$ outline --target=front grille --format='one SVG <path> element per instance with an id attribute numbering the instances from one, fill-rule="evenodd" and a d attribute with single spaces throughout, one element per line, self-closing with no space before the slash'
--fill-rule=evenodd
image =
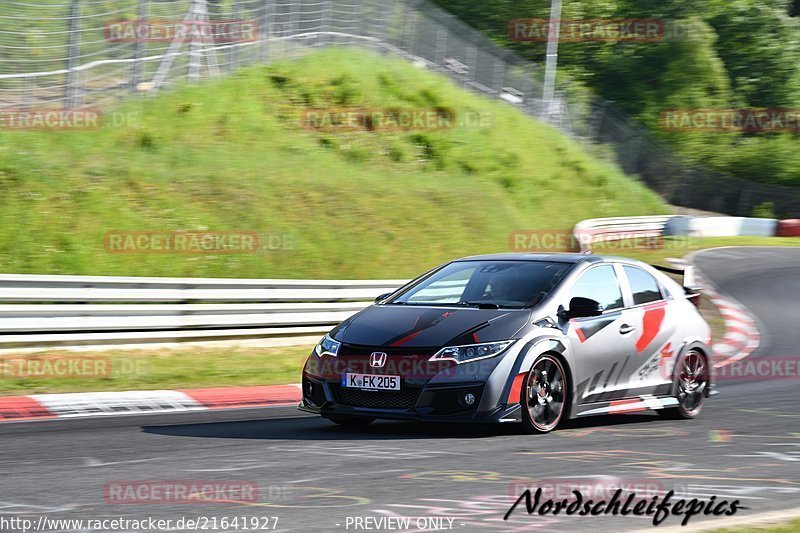
<path id="1" fill-rule="evenodd" d="M 415 355 L 427 358 L 439 351 L 440 347 L 407 347 L 385 346 L 373 346 L 357 345 L 342 343 L 338 353 L 339 356 L 362 356 L 368 358 L 371 353 L 376 351 L 381 352 L 386 352 L 390 357 L 395 356 L 404 356 Z"/>
<path id="2" fill-rule="evenodd" d="M 337 403 L 349 406 L 382 409 L 409 409 L 415 406 L 420 390 L 414 387 L 407 387 L 399 392 L 373 391 L 367 391 L 333 385 L 334 392 Z"/>

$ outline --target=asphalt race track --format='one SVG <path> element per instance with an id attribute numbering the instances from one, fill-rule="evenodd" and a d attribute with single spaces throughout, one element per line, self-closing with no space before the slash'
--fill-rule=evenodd
<path id="1" fill-rule="evenodd" d="M 652 414 L 612 416 L 581 420 L 547 436 L 529 437 L 509 427 L 495 428 L 379 422 L 363 430 L 344 429 L 286 407 L 252 410 L 11 424 L 0 427 L 0 517 L 25 516 L 67 519 L 221 517 L 278 517 L 277 531 L 354 531 L 354 517 L 412 516 L 408 531 L 432 530 L 425 518 L 450 517 L 452 531 L 619 531 L 652 528 L 652 517 L 621 517 L 529 516 L 521 505 L 507 522 L 502 518 L 511 505 L 520 481 L 526 486 L 599 486 L 613 477 L 647 497 L 674 489 L 678 497 L 742 501 L 737 517 L 800 507 L 800 386 L 796 379 L 720 383 L 720 394 L 709 400 L 701 417 L 691 421 L 669 421 Z M 694 258 L 703 272 L 717 287 L 749 308 L 760 322 L 763 343 L 751 358 L 800 356 L 800 249 L 727 249 L 708 251 Z M 241 481 L 258 483 L 259 495 L 253 502 L 122 504 L 107 501 L 109 483 L 147 479 Z M 679 525 L 681 518 L 671 515 L 660 528 Z M 714 517 L 694 516 L 689 526 Z M 242 531 L 242 527 L 217 527 L 217 531 Z M 60 531 L 79 531 L 74 525 L 59 527 Z"/>

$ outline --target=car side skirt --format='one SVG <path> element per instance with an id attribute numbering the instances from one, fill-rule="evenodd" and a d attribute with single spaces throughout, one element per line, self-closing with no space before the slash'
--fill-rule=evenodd
<path id="1" fill-rule="evenodd" d="M 671 408 L 678 406 L 678 401 L 676 397 L 668 396 L 640 395 L 639 397 L 577 405 L 574 407 L 575 411 L 573 415 L 575 417 L 615 414 L 624 414 L 641 412 Z"/>

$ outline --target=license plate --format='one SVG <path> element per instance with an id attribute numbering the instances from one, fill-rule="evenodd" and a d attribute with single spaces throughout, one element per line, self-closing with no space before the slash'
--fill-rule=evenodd
<path id="1" fill-rule="evenodd" d="M 386 375 L 361 374 L 355 373 L 343 373 L 341 379 L 341 386 L 349 388 L 354 388 L 376 390 L 381 390 L 400 391 L 400 376 Z"/>

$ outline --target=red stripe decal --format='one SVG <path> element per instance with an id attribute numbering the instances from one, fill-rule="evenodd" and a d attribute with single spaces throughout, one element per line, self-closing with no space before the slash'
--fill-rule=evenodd
<path id="1" fill-rule="evenodd" d="M 390 344 L 390 346 L 400 346 L 409 342 L 418 336 L 422 331 L 423 330 L 419 330 L 419 331 L 414 332 Z"/>
<path id="2" fill-rule="evenodd" d="M 611 401 L 609 407 L 609 413 L 626 413 L 644 411 L 648 409 L 642 404 L 640 399 L 632 399 L 628 400 Z"/>
<path id="3" fill-rule="evenodd" d="M 524 380 L 525 373 L 519 373 L 514 379 L 506 403 L 515 403 L 519 401 L 522 388 L 522 384 Z"/>
<path id="4" fill-rule="evenodd" d="M 479 339 L 478 338 L 477 333 L 473 333 L 472 336 L 475 343 L 479 343 Z"/>
<path id="5" fill-rule="evenodd" d="M 189 396 L 210 409 L 217 409 L 285 404 L 297 404 L 301 399 L 301 392 L 298 387 L 290 385 L 278 385 L 274 386 L 263 386 L 220 388 L 195 389 L 178 391 Z"/>
<path id="6" fill-rule="evenodd" d="M 575 330 L 578 337 L 581 343 L 585 342 L 586 340 L 586 338 L 583 332 L 580 328 L 576 328 Z"/>
<path id="7" fill-rule="evenodd" d="M 664 304 L 660 304 L 650 307 L 645 307 L 645 313 L 643 319 L 643 328 L 642 333 L 636 344 L 636 350 L 640 353 L 646 349 L 649 344 L 653 341 L 661 329 L 661 325 L 665 316 L 665 308 Z"/>

